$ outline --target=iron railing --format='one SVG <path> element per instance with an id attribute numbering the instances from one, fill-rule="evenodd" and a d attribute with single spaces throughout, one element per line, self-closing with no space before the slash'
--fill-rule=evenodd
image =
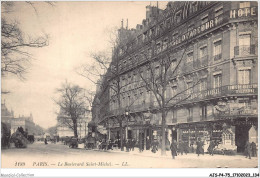
<path id="1" fill-rule="evenodd" d="M 235 46 L 234 49 L 234 55 L 237 56 L 242 56 L 255 55 L 256 53 L 256 49 L 255 45 L 242 45 L 238 46 Z"/>

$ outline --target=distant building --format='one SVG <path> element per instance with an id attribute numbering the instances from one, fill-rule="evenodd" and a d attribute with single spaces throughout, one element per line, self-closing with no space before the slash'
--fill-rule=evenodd
<path id="1" fill-rule="evenodd" d="M 23 130 L 28 132 L 28 135 L 38 135 L 43 133 L 43 129 L 39 126 L 35 125 L 32 114 L 31 113 L 29 117 L 19 116 L 18 118 L 14 117 L 14 113 L 11 109 L 11 111 L 9 111 L 5 104 L 5 101 L 2 105 L 1 103 L 1 118 L 2 122 L 7 124 L 8 128 L 11 130 L 11 134 L 15 132 L 16 131 L 18 127 L 23 127 L 21 128 L 25 129 Z"/>
<path id="2" fill-rule="evenodd" d="M 2 105 L 1 103 L 1 122 L 5 123 L 10 130 L 11 126 L 11 121 L 14 117 L 14 113 L 11 109 L 11 111 L 8 110 L 5 104 L 5 101 Z"/>
<path id="3" fill-rule="evenodd" d="M 14 133 L 17 129 L 19 127 L 23 127 L 21 128 L 25 129 L 23 130 L 28 132 L 28 135 L 36 135 L 34 134 L 38 131 L 36 131 L 35 123 L 33 121 L 33 117 L 31 113 L 29 117 L 23 117 L 25 116 L 20 117 L 20 116 L 17 118 L 13 118 L 11 121 L 11 133 Z"/>
<path id="4" fill-rule="evenodd" d="M 71 126 L 72 126 L 72 121 L 69 116 L 65 115 L 64 113 L 60 112 L 60 113 L 57 117 L 58 124 L 57 125 L 57 134 L 60 138 L 65 137 L 69 137 L 74 136 L 74 132 Z M 88 109 L 88 111 L 86 111 L 84 117 L 82 117 L 78 119 L 77 128 L 77 133 L 79 138 L 84 138 L 88 133 L 88 122 L 92 121 L 91 120 L 91 113 Z"/>

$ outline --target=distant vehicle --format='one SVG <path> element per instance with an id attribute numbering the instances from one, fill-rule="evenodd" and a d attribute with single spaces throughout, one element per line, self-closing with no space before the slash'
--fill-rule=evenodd
<path id="1" fill-rule="evenodd" d="M 34 143 L 35 139 L 34 140 L 34 135 L 28 135 L 27 138 L 30 143 Z"/>
<path id="2" fill-rule="evenodd" d="M 86 140 L 85 143 L 85 148 L 88 149 L 94 149 L 96 142 L 95 136 L 94 138 L 90 133 L 89 137 L 88 135 L 85 140 Z"/>
<path id="3" fill-rule="evenodd" d="M 78 148 L 78 139 L 76 137 L 72 137 L 70 140 L 69 145 L 70 148 Z"/>
<path id="4" fill-rule="evenodd" d="M 64 145 L 68 145 L 70 142 L 72 137 L 67 137 L 69 136 L 65 137 L 64 141 Z"/>

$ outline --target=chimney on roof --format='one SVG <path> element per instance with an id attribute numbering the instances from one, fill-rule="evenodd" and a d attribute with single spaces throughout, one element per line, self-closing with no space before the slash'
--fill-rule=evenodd
<path id="1" fill-rule="evenodd" d="M 121 28 L 123 28 L 123 18 L 121 21 Z"/>
<path id="2" fill-rule="evenodd" d="M 128 29 L 128 18 L 127 20 L 126 29 Z"/>

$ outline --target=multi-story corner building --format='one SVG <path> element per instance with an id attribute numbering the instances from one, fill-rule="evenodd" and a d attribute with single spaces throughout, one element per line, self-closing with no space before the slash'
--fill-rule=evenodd
<path id="1" fill-rule="evenodd" d="M 71 118 L 63 113 L 64 112 L 60 112 L 60 113 L 57 117 L 57 135 L 61 138 L 74 136 L 74 131 L 72 127 L 73 124 Z M 79 138 L 84 138 L 88 133 L 88 124 L 91 120 L 91 113 L 88 109 L 88 111 L 86 111 L 84 116 L 80 117 L 77 121 L 77 133 Z"/>
<path id="2" fill-rule="evenodd" d="M 178 93 L 182 93 L 175 97 L 173 101 L 168 103 L 167 107 L 168 113 L 166 117 L 166 133 L 169 140 L 173 139 L 186 141 L 190 144 L 195 143 L 200 137 L 206 144 L 211 140 L 216 140 L 224 147 L 243 152 L 247 140 L 257 142 L 258 123 L 257 98 L 258 83 L 257 52 L 258 43 L 257 38 L 258 25 L 257 2 L 243 2 L 239 1 L 227 2 L 187 1 L 189 2 L 169 2 L 165 10 L 158 9 L 157 7 L 147 6 L 146 13 L 146 19 L 135 29 L 119 28 L 119 36 L 128 36 L 121 45 L 115 47 L 112 65 L 118 64 L 120 76 L 117 80 L 109 75 L 105 76 L 98 97 L 100 103 L 109 103 L 105 109 L 103 108 L 98 120 L 99 124 L 103 124 L 107 127 L 109 138 L 120 138 L 120 128 L 124 129 L 124 138 L 134 138 L 138 141 L 143 140 L 146 145 L 156 137 L 161 138 L 161 112 L 154 94 L 146 88 L 139 74 L 149 75 L 147 65 L 151 61 L 159 61 L 166 56 L 170 56 L 173 66 L 173 70 L 178 69 L 167 86 L 166 97 L 172 97 Z M 115 98 L 115 92 L 109 87 L 116 81 L 120 82 L 121 86 L 125 86 L 120 91 L 120 104 Z M 154 74 L 162 69 L 159 64 L 153 68 Z M 123 118 L 123 123 L 121 128 L 118 118 Z M 193 85 L 194 81 L 201 81 L 197 84 Z"/>

